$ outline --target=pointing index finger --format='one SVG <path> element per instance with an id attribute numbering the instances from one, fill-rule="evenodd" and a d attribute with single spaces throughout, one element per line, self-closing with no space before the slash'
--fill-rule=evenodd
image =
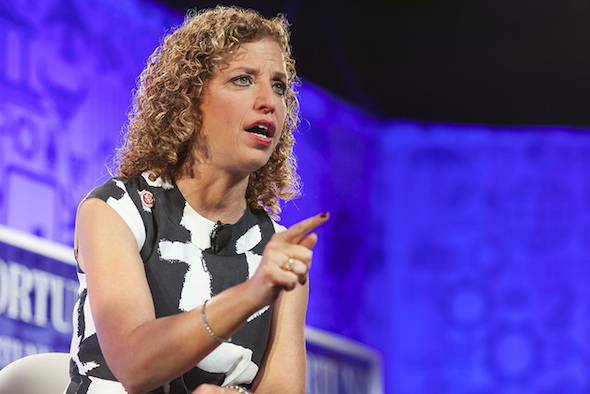
<path id="1" fill-rule="evenodd" d="M 290 227 L 283 233 L 284 239 L 288 241 L 296 244 L 305 238 L 306 235 L 324 223 L 329 219 L 329 212 L 324 212 L 303 220 L 295 224 Z"/>

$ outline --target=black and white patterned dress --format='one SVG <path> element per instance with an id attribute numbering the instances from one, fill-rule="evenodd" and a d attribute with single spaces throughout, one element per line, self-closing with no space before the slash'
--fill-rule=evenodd
<path id="1" fill-rule="evenodd" d="M 285 229 L 271 220 L 265 212 L 253 212 L 248 208 L 237 223 L 226 227 L 232 231 L 229 243 L 216 254 L 212 253 L 210 237 L 215 223 L 201 216 L 191 208 L 175 185 L 164 182 L 160 179 L 151 182 L 145 173 L 128 179 L 113 178 L 93 190 L 87 197 L 99 198 L 114 208 L 130 227 L 137 241 L 151 292 L 157 317 L 169 316 L 194 309 L 215 295 L 248 279 L 254 274 L 261 260 L 264 247 L 274 233 Z M 248 386 L 257 374 L 268 340 L 273 306 L 262 309 L 250 317 L 247 322 L 232 338 L 232 343 L 223 343 L 189 372 L 153 392 L 158 393 L 188 393 L 204 382 L 222 385 L 242 384 Z M 125 393 L 122 386 L 115 378 L 106 363 L 99 346 L 88 300 L 85 273 L 78 269 L 80 285 L 79 297 L 74 313 L 74 332 L 72 341 L 70 370 L 71 380 L 66 393 Z"/>

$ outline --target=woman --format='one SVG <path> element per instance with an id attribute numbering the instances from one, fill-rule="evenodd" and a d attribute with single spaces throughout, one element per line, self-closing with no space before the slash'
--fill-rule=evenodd
<path id="1" fill-rule="evenodd" d="M 268 216 L 279 214 L 279 200 L 288 200 L 297 195 L 298 185 L 292 151 L 299 107 L 294 89 L 297 78 L 289 46 L 287 24 L 282 16 L 268 21 L 255 12 L 234 8 L 219 7 L 189 15 L 181 26 L 169 36 L 151 58 L 140 79 L 124 144 L 119 153 L 118 175 L 92 191 L 79 207 L 75 244 L 81 285 L 72 347 L 71 380 L 67 393 L 113 392 L 206 393 L 246 392 L 246 387 L 257 393 L 303 393 L 305 389 L 305 356 L 304 327 L 308 288 L 307 275 L 317 237 L 312 231 L 328 219 L 327 213 L 317 215 L 284 230 Z"/>

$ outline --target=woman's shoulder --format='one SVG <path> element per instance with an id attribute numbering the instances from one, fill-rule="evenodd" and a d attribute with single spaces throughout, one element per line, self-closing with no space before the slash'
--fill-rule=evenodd
<path id="1" fill-rule="evenodd" d="M 144 173 L 129 177 L 114 177 L 110 178 L 100 185 L 96 187 L 86 196 L 85 200 L 95 198 L 103 201 L 117 212 L 119 215 L 131 229 L 141 250 L 149 234 L 146 229 L 146 226 L 152 223 L 152 208 L 155 202 L 153 188 L 158 186 L 157 179 L 154 181 L 149 181 L 149 174 Z"/>
<path id="2" fill-rule="evenodd" d="M 107 180 L 103 183 L 90 191 L 86 198 L 98 198 L 102 200 L 106 201 L 111 198 L 118 200 L 124 197 L 124 195 L 128 193 L 128 186 L 132 186 L 137 183 L 137 176 L 129 178 L 117 177 L 112 177 Z"/>
<path id="3" fill-rule="evenodd" d="M 160 178 L 151 179 L 149 171 L 129 177 L 116 176 L 110 178 L 100 185 L 96 187 L 88 194 L 87 198 L 98 198 L 105 201 L 111 199 L 119 200 L 126 195 L 133 194 L 140 194 L 144 191 L 153 189 L 154 188 L 169 189 L 174 186 L 169 183 L 164 181 Z"/>

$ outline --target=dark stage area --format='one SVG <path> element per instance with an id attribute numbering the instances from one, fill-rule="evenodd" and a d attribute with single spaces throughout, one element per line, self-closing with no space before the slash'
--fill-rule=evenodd
<path id="1" fill-rule="evenodd" d="M 281 0 L 271 1 L 235 1 L 230 4 L 256 9 L 266 16 L 272 16 L 279 12 L 285 13 L 292 25 L 292 43 L 299 72 L 303 79 L 318 85 L 377 116 L 460 123 L 472 123 L 498 125 L 532 125 L 536 124 L 580 126 L 590 125 L 590 2 L 582 0 L 501 1 L 433 0 Z M 168 7 L 183 13 L 191 7 L 203 8 L 215 6 L 219 1 L 162 0 Z"/>

